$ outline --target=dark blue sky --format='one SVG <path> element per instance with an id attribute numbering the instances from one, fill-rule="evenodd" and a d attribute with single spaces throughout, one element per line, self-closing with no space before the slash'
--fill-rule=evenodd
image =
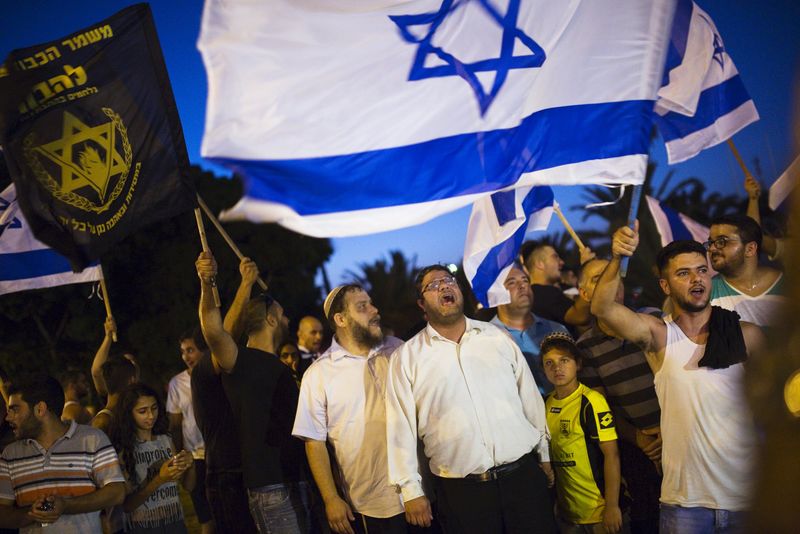
<path id="1" fill-rule="evenodd" d="M 800 69 L 800 3 L 796 0 L 699 0 L 700 4 L 713 18 L 761 116 L 760 120 L 733 138 L 749 165 L 756 157 L 760 159 L 766 187 L 794 160 L 790 127 L 793 89 Z M 202 8 L 201 0 L 160 0 L 151 4 L 181 117 L 191 161 L 209 167 L 200 156 L 207 87 L 204 69 L 196 44 Z M 469 212 L 466 208 L 416 227 L 369 236 L 333 240 L 335 251 L 327 269 L 334 284 L 349 269 L 356 269 L 359 263 L 372 261 L 393 249 L 400 249 L 408 256 L 416 256 L 419 264 L 438 262 L 458 262 L 461 257 Z M 0 4 L 0 58 L 11 50 L 58 38 L 109 16 L 132 2 L 117 0 L 6 0 Z M 741 192 L 742 175 L 727 147 L 721 144 L 687 162 L 674 166 L 673 184 L 684 178 L 695 176 L 703 178 L 712 189 L 725 193 Z M 555 198 L 566 208 L 583 205 L 582 187 L 558 187 Z M 659 166 L 656 175 L 657 184 L 668 171 L 663 146 L 656 146 L 652 156 Z M 568 217 L 578 224 L 579 213 L 566 210 Z M 550 230 L 561 231 L 561 225 L 554 217 Z"/>

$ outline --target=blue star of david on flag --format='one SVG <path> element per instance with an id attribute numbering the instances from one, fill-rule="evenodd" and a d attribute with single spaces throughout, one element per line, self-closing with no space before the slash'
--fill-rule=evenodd
<path id="1" fill-rule="evenodd" d="M 15 200 L 8 201 L 0 196 L 0 236 L 6 228 L 21 228 L 23 223 L 17 218 L 9 213 L 10 217 L 6 216 L 6 210 L 10 209 L 11 205 Z"/>
<path id="2" fill-rule="evenodd" d="M 725 49 L 723 43 L 719 34 L 714 32 L 713 49 L 713 60 L 719 64 L 720 68 L 724 68 L 724 59 L 723 54 L 725 53 Z"/>
<path id="3" fill-rule="evenodd" d="M 517 27 L 520 4 L 520 0 L 511 0 L 504 16 L 490 0 L 443 0 L 438 12 L 409 15 L 389 16 L 397 26 L 403 39 L 409 43 L 418 45 L 417 52 L 411 67 L 408 80 L 413 81 L 439 77 L 458 76 L 466 81 L 474 93 L 483 117 L 507 80 L 509 70 L 536 68 L 541 67 L 547 57 L 544 50 L 529 36 Z M 451 14 L 466 5 L 470 1 L 483 8 L 493 21 L 502 28 L 501 49 L 498 57 L 467 63 L 460 60 L 453 54 L 433 44 L 433 39 L 437 31 Z M 495 72 L 495 77 L 488 94 L 477 77 L 477 72 Z M 522 55 L 514 55 L 514 45 L 518 39 L 531 53 Z M 431 53 L 445 63 L 444 65 L 426 66 L 425 61 Z M 428 30 L 423 37 L 417 37 L 410 29 L 416 26 L 428 26 Z"/>

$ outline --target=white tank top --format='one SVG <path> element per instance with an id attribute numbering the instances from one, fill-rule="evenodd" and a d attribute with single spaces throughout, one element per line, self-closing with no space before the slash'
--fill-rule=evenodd
<path id="1" fill-rule="evenodd" d="M 744 367 L 742 363 L 723 369 L 698 368 L 697 364 L 704 354 L 705 346 L 693 343 L 675 323 L 669 320 L 667 324 L 667 342 L 663 364 L 654 379 L 656 391 L 661 408 L 661 429 L 663 438 L 662 457 L 663 476 L 661 502 L 673 505 L 740 511 L 748 509 L 750 504 L 752 477 L 756 451 L 756 436 L 751 414 L 745 398 L 744 383 Z"/>

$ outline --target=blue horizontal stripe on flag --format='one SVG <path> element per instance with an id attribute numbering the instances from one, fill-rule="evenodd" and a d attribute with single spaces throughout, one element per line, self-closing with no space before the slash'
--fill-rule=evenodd
<path id="1" fill-rule="evenodd" d="M 715 121 L 733 111 L 751 99 L 745 88 L 740 76 L 736 75 L 722 83 L 704 90 L 701 94 L 698 102 L 696 114 L 691 118 L 678 113 L 670 112 L 663 116 L 654 114 L 654 120 L 665 142 L 685 137 L 695 132 L 712 125 Z"/>
<path id="2" fill-rule="evenodd" d="M 546 186 L 539 186 L 532 189 L 522 201 L 523 210 L 526 215 L 526 221 L 505 241 L 497 245 L 490 250 L 479 266 L 471 282 L 474 293 L 484 307 L 489 307 L 488 292 L 502 269 L 514 262 L 527 232 L 528 222 L 532 214 L 542 209 L 553 205 L 554 197 L 552 189 Z"/>
<path id="3" fill-rule="evenodd" d="M 288 205 L 301 215 L 309 215 L 404 205 L 497 190 L 516 183 L 521 174 L 583 161 L 647 153 L 653 102 L 648 100 L 627 101 L 559 107 L 534 112 L 514 128 L 457 135 L 406 146 L 345 155 L 285 160 L 246 160 L 215 158 L 210 160 L 224 165 L 247 178 L 247 197 Z"/>
<path id="4" fill-rule="evenodd" d="M 51 249 L 40 249 L 40 250 L 12 253 L 0 254 L 0 280 L 12 281 L 62 273 L 71 273 L 72 269 L 68 260 L 63 256 Z"/>
<path id="5" fill-rule="evenodd" d="M 661 208 L 667 218 L 672 234 L 673 241 L 684 240 L 695 240 L 691 233 L 685 225 L 680 217 L 678 212 L 668 207 L 661 204 Z"/>

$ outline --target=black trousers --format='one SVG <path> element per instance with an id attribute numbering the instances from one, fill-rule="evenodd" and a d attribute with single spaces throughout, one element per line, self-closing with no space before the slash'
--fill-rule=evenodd
<path id="1" fill-rule="evenodd" d="M 552 533 L 556 532 L 552 501 L 545 474 L 541 469 L 534 453 L 524 456 L 523 463 L 515 470 L 503 475 L 496 480 L 480 481 L 465 478 L 451 479 L 436 477 L 439 520 L 442 530 L 447 534 L 519 534 Z"/>

